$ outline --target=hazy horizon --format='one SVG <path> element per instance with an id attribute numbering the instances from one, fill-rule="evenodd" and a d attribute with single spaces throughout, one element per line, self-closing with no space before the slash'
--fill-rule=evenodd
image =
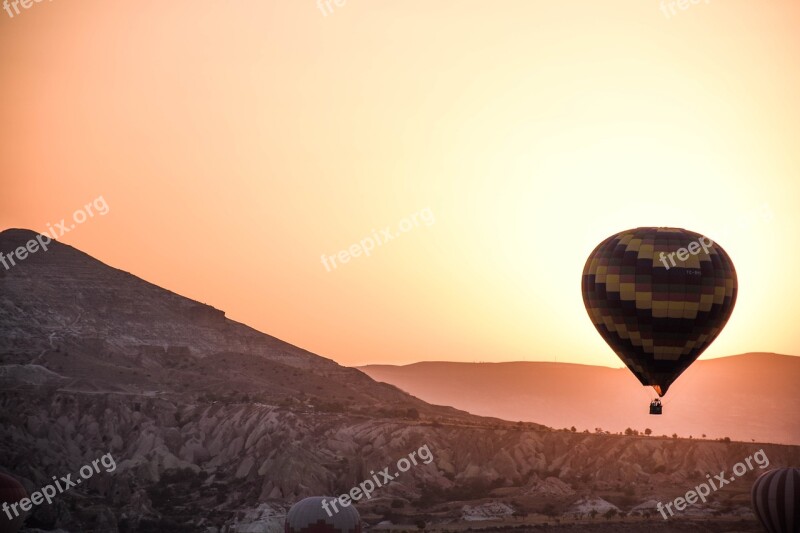
<path id="1" fill-rule="evenodd" d="M 401 364 L 379 363 L 366 363 L 353 366 L 356 368 L 371 366 L 384 366 L 405 367 L 423 363 L 452 363 L 475 364 L 500 364 L 523 363 L 545 363 L 568 364 L 586 366 L 594 366 L 621 370 L 626 368 L 624 364 L 613 365 L 609 364 L 598 364 L 560 360 L 538 359 L 487 361 L 483 360 L 465 361 L 455 360 L 432 359 L 415 361 Z M 784 354 L 772 352 L 758 351 L 751 351 L 733 354 L 722 354 L 714 356 L 701 356 L 697 361 L 708 361 L 718 359 L 762 354 L 783 356 L 790 357 L 800 357 L 800 355 L 794 354 Z"/>
<path id="2" fill-rule="evenodd" d="M 580 432 L 587 430 L 593 434 L 598 427 L 617 433 L 632 428 L 640 432 L 650 427 L 656 437 L 660 435 L 715 439 L 727 437 L 744 442 L 755 441 L 800 445 L 800 418 L 797 414 L 800 402 L 795 391 L 794 376 L 800 375 L 800 358 L 769 353 L 750 353 L 695 362 L 679 379 L 664 399 L 664 416 L 650 416 L 647 407 L 653 392 L 644 388 L 626 369 L 539 361 L 470 363 L 454 362 L 422 362 L 411 365 L 365 365 L 358 368 L 374 379 L 394 385 L 406 392 L 435 405 L 447 405 L 481 416 L 489 416 L 511 421 L 537 422 L 554 428 L 575 427 Z"/>

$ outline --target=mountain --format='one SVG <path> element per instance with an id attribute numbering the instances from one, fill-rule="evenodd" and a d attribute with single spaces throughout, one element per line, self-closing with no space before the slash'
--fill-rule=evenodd
<path id="1" fill-rule="evenodd" d="M 553 427 L 575 427 L 592 431 L 598 428 L 617 433 L 630 428 L 642 431 L 648 427 L 658 434 L 716 438 L 730 437 L 734 440 L 800 444 L 800 396 L 797 392 L 797 379 L 800 374 L 800 358 L 768 353 L 751 353 L 695 362 L 676 382 L 665 397 L 664 416 L 649 416 L 647 408 L 653 390 L 641 386 L 627 369 L 549 362 L 471 363 L 423 362 L 404 366 L 372 365 L 360 368 L 376 380 L 388 383 L 429 402 L 453 406 L 475 414 L 511 420 L 534 421 Z"/>
<path id="2" fill-rule="evenodd" d="M 20 479 L 30 494 L 68 475 L 82 481 L 26 514 L 27 529 L 112 532 L 143 531 L 204 531 L 209 533 L 279 531 L 289 505 L 308 495 L 340 495 L 385 471 L 393 478 L 356 506 L 369 526 L 388 521 L 410 530 L 421 520 L 439 528 L 457 527 L 462 522 L 498 527 L 521 525 L 573 530 L 679 531 L 752 530 L 756 527 L 748 502 L 750 485 L 762 468 L 756 467 L 687 515 L 645 525 L 640 516 L 653 516 L 652 501 L 668 501 L 707 479 L 704 475 L 730 469 L 738 462 L 761 452 L 772 466 L 800 464 L 800 447 L 555 431 L 539 424 L 509 422 L 430 404 L 368 376 L 225 318 L 223 311 L 183 297 L 104 264 L 71 247 L 55 242 L 0 273 L 0 471 Z M 24 229 L 0 232 L 0 253 L 15 250 L 37 235 Z M 591 509 L 602 509 L 608 520 L 595 525 Z"/>
<path id="3" fill-rule="evenodd" d="M 4 368 L 0 378 L 6 389 L 27 386 L 28 381 L 48 380 L 64 391 L 123 394 L 165 399 L 174 397 L 213 400 L 247 399 L 280 405 L 340 409 L 350 404 L 359 408 L 425 409 L 441 416 L 463 417 L 454 409 L 432 407 L 389 385 L 374 382 L 360 371 L 346 367 L 226 318 L 223 311 L 178 295 L 106 265 L 73 248 L 54 242 L 47 251 L 33 254 L 9 270 L 0 269 L 0 351 Z M 16 249 L 37 235 L 25 230 L 8 230 L 0 234 L 0 251 Z"/>

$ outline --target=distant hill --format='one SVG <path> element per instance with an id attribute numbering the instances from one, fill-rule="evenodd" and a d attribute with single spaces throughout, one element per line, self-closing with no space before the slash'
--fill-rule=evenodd
<path id="1" fill-rule="evenodd" d="M 631 428 L 641 431 L 649 427 L 656 434 L 717 438 L 729 437 L 735 440 L 800 444 L 800 395 L 798 391 L 800 375 L 800 358 L 769 353 L 751 353 L 697 362 L 678 379 L 665 398 L 664 416 L 649 416 L 647 407 L 652 390 L 641 386 L 628 370 L 565 363 L 535 362 L 483 363 L 423 362 L 404 366 L 372 365 L 360 368 L 376 380 L 392 384 L 428 402 L 451 406 L 476 414 L 510 420 L 535 421 L 556 428 L 576 426 L 579 430 L 600 428 L 616 433 Z"/>

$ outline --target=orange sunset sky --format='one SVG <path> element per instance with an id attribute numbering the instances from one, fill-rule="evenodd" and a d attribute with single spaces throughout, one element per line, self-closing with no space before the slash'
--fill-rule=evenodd
<path id="1" fill-rule="evenodd" d="M 579 289 L 584 261 L 597 243 L 614 232 L 638 226 L 679 226 L 710 236 L 728 251 L 738 270 L 740 295 L 729 325 L 703 357 L 758 351 L 800 354 L 797 324 L 800 269 L 800 4 L 794 0 L 704 0 L 672 14 L 656 0 L 594 1 L 348 1 L 320 8 L 314 0 L 121 2 L 50 0 L 0 14 L 0 229 L 19 227 L 42 231 L 102 195 L 109 213 L 85 221 L 60 239 L 103 261 L 186 296 L 225 310 L 228 317 L 347 365 L 443 360 L 474 361 L 551 360 L 622 366 L 588 320 Z M 428 219 L 371 252 L 329 269 L 320 260 L 425 210 Z"/>

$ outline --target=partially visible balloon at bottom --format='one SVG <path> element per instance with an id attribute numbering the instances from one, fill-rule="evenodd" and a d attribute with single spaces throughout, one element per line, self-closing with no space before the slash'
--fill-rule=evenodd
<path id="1" fill-rule="evenodd" d="M 9 506 L 7 511 L 0 512 L 0 533 L 16 533 L 22 526 L 24 519 L 24 514 L 22 513 L 17 517 L 11 509 L 11 504 L 18 502 L 22 499 L 27 497 L 27 493 L 21 483 L 14 478 L 6 474 L 0 473 L 0 505 L 5 504 Z M 12 518 L 7 517 L 10 512 Z M 20 509 L 17 505 L 16 509 Z"/>
<path id="2" fill-rule="evenodd" d="M 752 488 L 751 495 L 754 512 L 768 533 L 800 533 L 800 468 L 779 468 L 767 472 L 758 477 Z"/>
<path id="3" fill-rule="evenodd" d="M 361 522 L 359 513 L 351 504 L 344 508 L 337 499 L 330 497 L 308 497 L 294 504 L 287 515 L 285 523 L 285 533 L 361 533 Z"/>

